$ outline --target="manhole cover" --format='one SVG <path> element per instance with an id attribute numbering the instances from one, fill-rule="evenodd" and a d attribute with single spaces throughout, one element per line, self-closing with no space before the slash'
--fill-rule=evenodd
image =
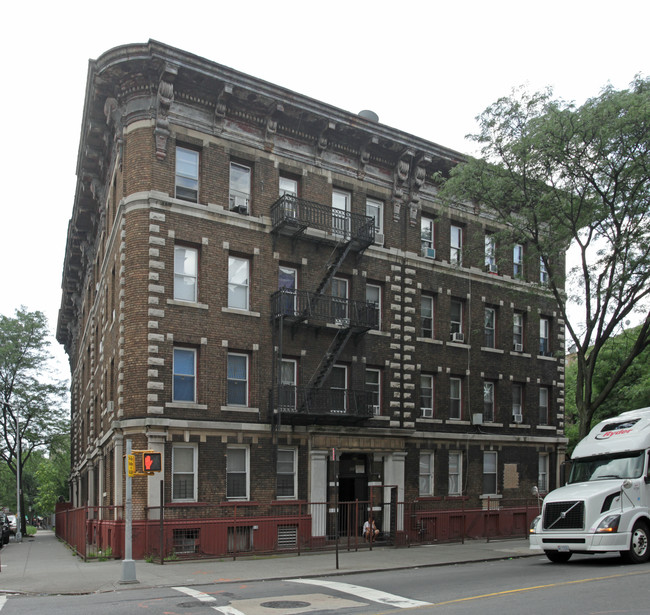
<path id="1" fill-rule="evenodd" d="M 283 600 L 279 601 L 271 601 L 262 603 L 259 605 L 266 608 L 283 609 L 298 608 L 305 607 L 309 607 L 311 603 L 303 601 L 294 601 Z"/>

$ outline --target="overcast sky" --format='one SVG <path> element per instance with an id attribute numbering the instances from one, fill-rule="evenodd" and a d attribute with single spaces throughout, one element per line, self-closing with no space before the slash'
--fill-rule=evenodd
<path id="1" fill-rule="evenodd" d="M 155 39 L 354 113 L 366 108 L 375 111 L 382 123 L 465 153 L 474 153 L 474 144 L 463 137 L 477 130 L 475 117 L 494 101 L 522 83 L 534 91 L 551 85 L 558 97 L 581 103 L 609 83 L 621 90 L 638 74 L 649 75 L 648 29 L 650 8 L 649 0 L 576 0 L 408 1 L 396 2 L 332 0 L 326 2 L 269 0 L 237 2 L 219 0 L 76 2 L 37 1 L 29 3 L 10 2 L 3 10 L 1 115 L 4 135 L 3 195 L 0 223 L 0 256 L 3 266 L 0 299 L 0 314 L 11 316 L 19 305 L 45 312 L 54 335 L 60 303 L 63 259 L 76 184 L 75 174 L 88 62 L 115 46 Z M 52 349 L 67 371 L 65 354 L 55 341 Z"/>

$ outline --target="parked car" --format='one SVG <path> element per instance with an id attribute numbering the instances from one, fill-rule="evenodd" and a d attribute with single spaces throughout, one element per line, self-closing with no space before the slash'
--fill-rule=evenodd
<path id="1" fill-rule="evenodd" d="M 0 513 L 0 524 L 2 529 L 1 540 L 2 545 L 6 545 L 9 541 L 11 533 L 10 527 L 10 523 L 7 515 L 3 512 L 4 513 Z"/>
<path id="2" fill-rule="evenodd" d="M 7 515 L 8 517 L 9 522 L 10 526 L 10 530 L 12 535 L 16 535 L 17 531 L 17 520 L 16 515 Z"/>

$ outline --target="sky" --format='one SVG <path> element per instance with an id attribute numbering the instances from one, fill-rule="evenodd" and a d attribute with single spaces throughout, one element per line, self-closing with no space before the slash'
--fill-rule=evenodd
<path id="1" fill-rule="evenodd" d="M 3 66 L 0 105 L 5 147 L 1 168 L 4 197 L 0 206 L 0 260 L 4 265 L 1 273 L 0 314 L 11 317 L 20 306 L 46 313 L 52 333 L 52 351 L 59 374 L 68 378 L 66 353 L 54 339 L 61 297 L 61 281 L 68 226 L 74 200 L 79 139 L 89 60 L 119 45 L 157 40 L 356 114 L 366 108 L 377 113 L 381 123 L 464 153 L 476 153 L 475 144 L 464 136 L 479 131 L 475 118 L 489 105 L 521 84 L 535 91 L 551 86 L 556 96 L 580 104 L 609 84 L 622 90 L 637 76 L 650 73 L 647 26 L 650 21 L 649 0 L 620 0 L 614 4 L 600 0 L 466 0 L 462 2 L 431 0 L 405 0 L 399 3 L 361 0 L 297 1 L 290 0 L 230 2 L 220 0 L 76 2 L 36 0 L 30 3 L 11 2 L 2 9 L 4 28 L 0 43 Z"/>

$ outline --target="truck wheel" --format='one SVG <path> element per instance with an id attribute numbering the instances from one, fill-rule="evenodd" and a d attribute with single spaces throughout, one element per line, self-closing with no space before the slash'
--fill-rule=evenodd
<path id="1" fill-rule="evenodd" d="M 550 561 L 556 563 L 564 563 L 568 562 L 572 555 L 572 552 L 563 552 L 546 550 L 545 554 Z"/>
<path id="2" fill-rule="evenodd" d="M 649 531 L 646 523 L 642 521 L 637 521 L 633 528 L 630 543 L 630 549 L 621 553 L 622 558 L 628 563 L 633 564 L 646 563 L 650 557 Z"/>

